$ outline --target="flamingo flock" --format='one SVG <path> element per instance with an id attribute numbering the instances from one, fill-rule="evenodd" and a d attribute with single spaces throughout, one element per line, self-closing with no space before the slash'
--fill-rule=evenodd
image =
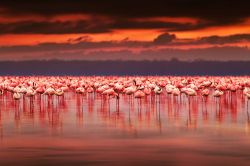
<path id="1" fill-rule="evenodd" d="M 6 93 L 12 93 L 14 101 L 25 97 L 30 98 L 32 101 L 35 96 L 48 96 L 49 101 L 54 96 L 64 96 L 64 93 L 71 91 L 78 94 L 85 95 L 100 95 L 106 98 L 110 99 L 114 98 L 119 101 L 120 95 L 127 95 L 131 99 L 138 99 L 140 100 L 149 96 L 155 96 L 166 95 L 176 97 L 181 96 L 185 96 L 189 99 L 196 96 L 201 96 L 205 101 L 208 96 L 212 96 L 215 98 L 219 98 L 226 94 L 232 95 L 233 93 L 240 92 L 242 93 L 242 97 L 245 97 L 248 101 L 250 98 L 250 77 L 245 76 L 243 77 L 214 77 L 210 76 L 196 77 L 185 76 L 187 77 L 169 76 L 123 76 L 125 77 L 112 76 L 104 77 L 98 76 L 84 77 L 86 76 L 77 77 L 63 76 L 65 77 L 53 76 L 49 77 L 41 76 L 30 76 L 26 77 L 8 76 L 2 76 L 0 79 L 0 95 L 4 95 Z"/>

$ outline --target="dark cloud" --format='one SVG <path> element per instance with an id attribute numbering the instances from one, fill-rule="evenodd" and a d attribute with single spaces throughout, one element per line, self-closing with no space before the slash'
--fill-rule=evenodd
<path id="1" fill-rule="evenodd" d="M 75 42 L 73 43 L 77 42 L 75 43 L 84 42 L 89 42 L 93 39 L 92 38 L 86 35 L 85 36 L 81 36 L 76 38 L 71 38 L 66 41 L 71 42 Z"/>
<path id="2" fill-rule="evenodd" d="M 24 3 L 20 0 L 16 0 L 14 1 L 1 1 L 0 3 L 1 15 L 6 17 L 25 16 L 29 15 L 40 16 L 47 18 L 60 15 L 69 14 L 87 14 L 91 16 L 91 20 L 68 21 L 62 22 L 30 21 L 26 21 L 11 23 L 4 23 L 0 24 L 0 34 L 11 33 L 17 34 L 22 33 L 62 34 L 67 33 L 98 33 L 109 32 L 115 29 L 155 29 L 159 28 L 164 29 L 168 32 L 175 31 L 195 30 L 213 26 L 220 26 L 233 24 L 242 22 L 248 17 L 250 17 L 250 9 L 249 11 L 250 1 L 236 0 L 222 0 L 218 1 L 214 0 L 206 0 L 202 1 L 198 0 L 176 0 L 136 1 L 128 0 L 124 1 L 108 0 L 101 1 L 97 0 L 71 1 L 65 0 L 48 0 L 38 1 L 35 3 Z M 145 18 L 151 18 L 154 17 L 189 17 L 199 19 L 196 23 L 185 23 L 154 21 L 145 20 Z M 104 16 L 110 20 L 108 21 L 100 19 L 99 16 Z M 134 21 L 138 18 L 144 18 L 145 21 Z"/>
<path id="3" fill-rule="evenodd" d="M 53 21 L 55 22 L 47 21 L 40 21 L 42 22 L 34 21 L 23 21 L 11 23 L 0 23 L 0 34 L 38 34 L 36 33 L 43 34 L 56 34 L 77 33 L 99 33 L 110 32 L 115 29 L 165 29 L 168 31 L 174 31 L 193 30 L 208 26 L 202 23 L 200 24 L 182 23 L 166 22 L 156 21 L 141 21 L 119 20 L 107 21 L 98 19 L 98 21 L 94 20 L 90 20 L 68 21 Z"/>
<path id="4" fill-rule="evenodd" d="M 233 34 L 235 35 L 223 36 L 215 36 L 217 35 L 213 36 L 203 37 L 197 40 L 196 44 L 224 44 L 229 43 L 246 42 L 250 42 L 250 34 Z"/>
<path id="5" fill-rule="evenodd" d="M 156 38 L 155 38 L 153 42 L 157 44 L 167 44 L 171 42 L 176 39 L 176 38 L 175 34 L 174 34 L 165 33 L 160 35 Z"/>
<path id="6" fill-rule="evenodd" d="M 100 33 L 109 32 L 109 30 L 103 25 L 98 24 L 98 25 L 92 23 L 87 21 L 81 21 L 73 22 L 69 21 L 63 22 L 58 21 L 54 22 L 44 22 L 46 21 L 41 22 L 27 21 L 22 21 L 24 22 L 6 23 L 1 23 L 0 26 L 0 34 L 56 34 L 77 33 Z"/>
<path id="7" fill-rule="evenodd" d="M 82 38 L 84 38 L 88 40 L 84 40 L 77 42 L 76 41 L 83 37 L 76 38 L 75 39 L 71 38 L 68 41 L 68 43 L 42 43 L 37 45 L 31 46 L 24 46 L 26 45 L 20 46 L 6 46 L 0 47 L 0 54 L 9 53 L 14 53 L 33 52 L 40 52 L 45 51 L 43 52 L 52 51 L 61 51 L 80 50 L 94 49 L 111 48 L 117 48 L 122 47 L 131 48 L 144 47 L 144 48 L 152 46 L 152 42 L 129 41 L 128 40 L 120 41 L 121 42 L 115 41 L 108 41 L 96 42 L 92 42 L 88 39 L 86 38 L 89 38 L 85 36 Z"/>
<path id="8" fill-rule="evenodd" d="M 178 43 L 178 38 L 176 38 L 175 34 L 164 33 L 155 38 L 153 42 L 157 44 L 164 45 L 197 45 L 204 44 L 221 45 L 234 43 L 238 43 L 242 42 L 242 43 L 246 42 L 250 42 L 250 34 L 236 34 L 225 36 L 218 36 L 216 35 L 203 37 L 196 39 L 190 39 L 185 41 L 179 42 Z M 175 41 L 177 42 L 172 42 Z"/>
<path id="9" fill-rule="evenodd" d="M 216 35 L 203 37 L 196 39 L 192 39 L 180 42 L 178 42 L 178 38 L 176 38 L 175 34 L 163 33 L 154 39 L 153 41 L 155 44 L 166 45 L 192 45 L 207 44 L 220 45 L 233 43 L 246 42 L 250 42 L 250 34 L 237 34 L 225 36 L 218 36 Z M 175 41 L 177 42 L 172 42 Z"/>
<path id="10" fill-rule="evenodd" d="M 229 24 L 242 21 L 242 19 L 250 16 L 250 12 L 249 8 L 250 4 L 250 1 L 240 0 L 237 1 L 233 0 L 202 0 L 156 0 L 158 1 L 132 0 L 121 1 L 113 0 L 102 0 L 104 1 L 96 0 L 73 1 L 63 0 L 48 0 L 38 1 L 31 3 L 30 2 L 24 3 L 23 0 L 15 0 L 11 1 L 0 1 L 0 7 L 4 8 L 9 12 L 5 14 L 13 15 L 28 14 L 34 14 L 48 16 L 64 14 L 86 13 L 95 15 L 97 14 L 110 16 L 114 18 L 127 18 L 150 17 L 164 16 L 177 17 L 193 17 L 208 20 L 215 23 L 219 25 L 225 24 Z"/>
<path id="11" fill-rule="evenodd" d="M 191 30 L 197 29 L 203 27 L 207 26 L 206 25 L 202 23 L 202 24 L 183 23 L 170 22 L 162 21 L 135 21 L 127 19 L 126 20 L 122 20 L 116 19 L 118 20 L 114 20 L 113 23 L 109 24 L 109 28 L 112 29 L 166 29 L 169 31 L 174 31 Z"/>

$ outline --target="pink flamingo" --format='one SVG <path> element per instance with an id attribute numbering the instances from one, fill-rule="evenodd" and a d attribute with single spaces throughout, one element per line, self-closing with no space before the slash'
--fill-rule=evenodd
<path id="1" fill-rule="evenodd" d="M 217 101 L 224 93 L 224 92 L 218 89 L 214 91 L 213 96 L 217 98 L 216 101 L 216 108 L 217 106 L 218 101 Z M 220 107 L 220 103 L 219 101 L 219 105 Z"/>
<path id="2" fill-rule="evenodd" d="M 22 99 L 21 98 L 21 94 L 17 92 L 16 91 L 13 95 L 13 99 L 18 100 Z"/>
<path id="3" fill-rule="evenodd" d="M 201 91 L 202 99 L 205 99 L 206 102 L 207 97 L 208 97 L 210 92 L 209 89 L 206 88 Z"/>
<path id="4" fill-rule="evenodd" d="M 141 108 L 141 100 L 144 96 L 145 98 L 145 93 L 141 90 L 139 90 L 134 93 L 134 97 L 137 98 L 138 103 Z M 139 98 L 139 102 L 138 100 Z"/>
<path id="5" fill-rule="evenodd" d="M 191 88 L 187 88 L 186 87 L 185 92 L 188 98 L 189 110 L 190 108 L 190 97 L 197 96 L 197 92 L 193 89 Z"/>

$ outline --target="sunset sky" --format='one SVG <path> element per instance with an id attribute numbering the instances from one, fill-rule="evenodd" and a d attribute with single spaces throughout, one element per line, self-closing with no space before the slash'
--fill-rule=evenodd
<path id="1" fill-rule="evenodd" d="M 182 60 L 216 60 L 220 61 L 237 60 L 245 60 L 250 61 L 250 2 L 242 0 L 173 0 L 142 1 L 136 0 L 116 1 L 118 0 L 89 0 L 79 1 L 57 0 L 45 0 L 32 2 L 17 1 L 4 1 L 0 2 L 0 60 L 48 60 L 52 59 L 67 60 L 168 60 L 175 58 Z"/>

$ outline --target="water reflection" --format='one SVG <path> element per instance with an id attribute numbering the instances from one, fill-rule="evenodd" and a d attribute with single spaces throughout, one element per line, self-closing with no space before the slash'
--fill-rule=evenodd
<path id="1" fill-rule="evenodd" d="M 63 165 L 70 161 L 74 161 L 76 165 L 107 165 L 114 164 L 118 165 L 137 164 L 144 165 L 148 164 L 169 165 L 181 165 L 188 161 L 190 165 L 198 165 L 205 161 L 213 165 L 225 163 L 225 158 L 229 161 L 236 161 L 242 165 L 248 165 L 250 148 L 249 136 L 250 126 L 249 108 L 247 108 L 247 101 L 243 96 L 241 91 L 234 93 L 229 93 L 218 99 L 213 97 L 203 98 L 198 96 L 190 98 L 190 103 L 184 95 L 176 97 L 165 94 L 158 96 L 149 96 L 144 99 L 134 99 L 129 96 L 122 95 L 119 100 L 106 98 L 97 94 L 92 94 L 82 95 L 71 92 L 67 93 L 62 97 L 54 97 L 50 99 L 45 96 L 37 96 L 33 99 L 27 98 L 23 98 L 19 101 L 14 101 L 11 94 L 7 93 L 0 97 L 0 133 L 1 143 L 0 158 L 3 159 L 0 163 L 15 165 L 17 163 L 11 160 L 11 156 L 17 156 L 17 161 L 23 164 L 33 165 L 38 161 L 42 161 L 40 165 L 45 165 L 59 163 Z M 226 162 L 230 165 L 238 165 L 233 162 Z M 27 158 L 32 158 L 32 162 L 28 162 Z M 215 162 L 210 161 L 212 156 Z M 133 156 L 137 153 L 137 157 Z M 192 161 L 195 157 L 196 161 Z"/>
<path id="2" fill-rule="evenodd" d="M 69 92 L 65 96 L 61 97 L 54 96 L 49 98 L 46 96 L 36 96 L 36 98 L 29 98 L 25 97 L 18 101 L 13 100 L 11 94 L 8 93 L 1 97 L 0 102 L 0 108 L 1 112 L 0 117 L 2 130 L 7 125 L 19 128 L 23 125 L 39 125 L 36 127 L 58 129 L 63 128 L 63 125 L 67 123 L 71 124 L 76 122 L 78 126 L 84 125 L 84 120 L 87 124 L 90 121 L 99 125 L 106 124 L 112 125 L 122 130 L 131 130 L 132 128 L 138 130 L 145 128 L 151 128 L 160 132 L 162 132 L 162 127 L 166 128 L 173 127 L 184 127 L 192 129 L 200 128 L 201 130 L 205 126 L 211 126 L 216 127 L 220 126 L 229 127 L 232 125 L 236 126 L 239 130 L 244 129 L 245 124 L 249 125 L 249 111 L 246 106 L 247 102 L 242 96 L 241 92 L 224 95 L 221 99 L 209 97 L 204 100 L 202 97 L 192 97 L 189 103 L 185 95 L 176 97 L 164 94 L 159 96 L 149 96 L 144 99 L 133 99 L 129 96 L 121 96 L 120 100 L 106 98 L 97 94 L 82 95 Z"/>

